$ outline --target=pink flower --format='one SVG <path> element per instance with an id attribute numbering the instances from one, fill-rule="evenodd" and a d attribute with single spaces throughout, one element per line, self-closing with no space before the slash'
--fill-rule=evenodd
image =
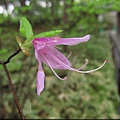
<path id="1" fill-rule="evenodd" d="M 96 69 L 88 71 L 80 71 L 83 67 L 87 65 L 88 61 L 89 60 L 85 60 L 85 64 L 80 68 L 79 69 L 75 69 L 71 67 L 71 63 L 69 62 L 68 58 L 71 54 L 67 57 L 66 57 L 60 52 L 55 48 L 58 48 L 54 45 L 67 45 L 72 46 L 78 44 L 82 42 L 86 42 L 90 39 L 90 35 L 86 35 L 86 36 L 79 38 L 61 38 L 57 36 L 56 37 L 36 38 L 33 40 L 33 45 L 35 49 L 35 56 L 38 61 L 39 64 L 37 76 L 37 80 L 36 84 L 37 90 L 37 95 L 39 96 L 42 91 L 44 88 L 44 79 L 45 75 L 43 70 L 42 67 L 42 63 L 40 62 L 43 62 L 50 67 L 53 72 L 56 76 L 57 77 L 61 80 L 64 80 L 68 77 L 62 78 L 61 78 L 58 76 L 54 70 L 55 69 L 59 69 L 66 70 L 66 69 L 74 71 L 81 73 L 89 73 L 97 70 L 101 68 L 106 62 L 105 60 L 104 62 L 101 66 Z"/>

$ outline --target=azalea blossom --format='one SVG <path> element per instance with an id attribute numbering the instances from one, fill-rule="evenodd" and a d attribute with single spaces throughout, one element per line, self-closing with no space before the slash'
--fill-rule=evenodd
<path id="1" fill-rule="evenodd" d="M 43 91 L 44 87 L 44 82 L 45 76 L 44 72 L 42 68 L 42 62 L 49 66 L 55 75 L 55 76 L 61 80 L 65 80 L 67 77 L 62 78 L 58 76 L 56 72 L 55 73 L 54 69 L 68 70 L 75 71 L 79 73 L 89 73 L 97 70 L 104 66 L 105 62 L 106 64 L 106 59 L 104 62 L 101 66 L 95 69 L 87 71 L 82 71 L 80 70 L 88 64 L 88 60 L 86 58 L 85 63 L 82 67 L 81 67 L 77 69 L 70 67 L 72 66 L 69 60 L 68 59 L 71 54 L 71 51 L 67 58 L 64 54 L 63 54 L 57 50 L 57 46 L 55 45 L 67 45 L 71 46 L 76 45 L 82 42 L 86 42 L 90 39 L 90 35 L 86 35 L 86 36 L 79 38 L 61 38 L 58 36 L 54 37 L 50 37 L 36 38 L 32 41 L 35 51 L 35 56 L 38 61 L 39 65 L 37 75 L 36 88 L 37 86 L 37 95 L 39 96 L 42 91 Z"/>

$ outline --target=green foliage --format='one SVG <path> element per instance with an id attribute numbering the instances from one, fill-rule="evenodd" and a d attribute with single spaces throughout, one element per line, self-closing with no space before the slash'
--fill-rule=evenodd
<path id="1" fill-rule="evenodd" d="M 0 56 L 1 56 L 7 53 L 7 48 L 6 50 L 5 48 L 0 51 Z"/>
<path id="2" fill-rule="evenodd" d="M 53 29 L 53 25 L 55 25 L 59 26 L 58 29 L 66 29 L 64 28 L 71 29 L 77 28 L 75 29 L 80 30 L 82 30 L 84 34 L 84 31 L 88 32 L 86 33 L 91 33 L 95 31 L 97 34 L 99 31 L 100 27 L 104 28 L 109 27 L 109 26 L 108 22 L 104 21 L 105 26 L 102 24 L 98 22 L 98 15 L 100 14 L 104 14 L 111 11 L 120 11 L 120 4 L 119 0 L 77 0 L 63 1 L 63 2 L 60 0 L 40 0 L 42 1 L 37 0 L 31 1 L 33 0 L 23 1 L 24 3 L 25 1 L 24 5 L 21 5 L 21 7 L 18 7 L 21 2 L 22 1 L 18 0 L 17 4 L 14 0 L 12 1 L 10 1 L 6 2 L 7 6 L 10 4 L 14 6 L 14 9 L 11 14 L 10 12 L 9 14 L 8 9 L 6 11 L 8 15 L 4 14 L 0 14 L 1 17 L 0 22 L 1 26 L 3 24 L 7 26 L 7 25 L 11 25 L 7 23 L 17 24 L 21 18 L 23 16 L 27 18 L 33 26 L 42 26 L 47 25 L 48 29 L 50 25 Z M 32 36 L 31 28 L 27 27 L 30 28 L 28 31 L 23 28 L 22 32 L 24 36 L 28 38 L 29 39 L 33 39 L 28 37 Z M 25 35 L 27 31 L 30 32 L 30 36 L 29 34 Z M 65 11 L 65 7 L 64 5 L 66 3 L 67 8 Z M 27 6 L 26 2 L 30 2 L 29 6 L 28 4 Z M 4 6 L 3 3 L 0 3 L 1 6 Z M 66 17 L 63 16 L 66 11 Z M 97 25 L 93 24 L 96 23 Z M 91 25 L 92 27 L 88 26 Z M 66 21 L 65 23 L 63 22 Z M 61 27 L 62 24 L 62 28 Z"/>
<path id="3" fill-rule="evenodd" d="M 23 113 L 26 115 L 29 114 L 31 114 L 31 102 L 28 98 L 25 102 L 24 107 Z"/>
<path id="4" fill-rule="evenodd" d="M 20 21 L 20 31 L 29 41 L 26 42 L 30 42 L 30 40 L 33 40 L 33 31 L 31 25 L 28 20 L 24 17 L 22 17 Z M 50 37 L 55 36 L 64 30 L 53 30 L 55 31 L 50 31 L 41 33 L 34 36 L 34 38 L 43 37 Z"/>
<path id="5" fill-rule="evenodd" d="M 0 19 L 1 17 L 0 22 L 0 24 L 2 24 L 9 19 L 9 17 L 5 16 L 2 14 L 0 14 Z"/>
<path id="6" fill-rule="evenodd" d="M 34 36 L 34 38 L 45 37 L 52 37 L 57 35 L 63 31 L 64 30 L 53 30 L 55 31 L 50 31 L 41 33 Z"/>
<path id="7" fill-rule="evenodd" d="M 20 31 L 23 35 L 24 36 L 30 41 L 31 40 L 32 40 L 33 35 L 33 31 L 31 25 L 28 20 L 24 17 L 22 17 L 20 21 Z"/>

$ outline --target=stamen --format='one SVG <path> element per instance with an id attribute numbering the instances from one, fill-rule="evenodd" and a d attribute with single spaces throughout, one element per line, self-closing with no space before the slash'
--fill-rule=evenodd
<path id="1" fill-rule="evenodd" d="M 84 68 L 88 63 L 88 59 L 85 59 L 85 64 L 81 67 L 76 70 L 80 70 Z"/>
<path id="2" fill-rule="evenodd" d="M 55 46 L 54 47 L 61 50 L 62 50 L 62 48 Z"/>
<path id="3" fill-rule="evenodd" d="M 107 62 L 107 60 L 105 60 L 101 66 L 95 69 L 87 71 L 79 71 L 82 73 L 90 73 L 98 70 L 102 68 Z"/>
<path id="4" fill-rule="evenodd" d="M 67 57 L 68 58 L 71 56 L 72 52 L 71 50 L 69 54 Z"/>
<path id="5" fill-rule="evenodd" d="M 67 65 L 61 61 L 55 56 L 48 51 L 49 53 L 53 58 L 55 60 L 64 67 L 69 70 L 75 71 L 81 73 L 90 73 L 98 70 L 102 68 L 107 62 L 107 60 L 105 60 L 103 64 L 99 67 L 95 69 L 87 71 L 80 71 L 71 67 Z"/>
<path id="6" fill-rule="evenodd" d="M 62 80 L 66 80 L 67 78 L 67 76 L 63 78 L 59 77 L 50 64 L 44 55 L 42 54 L 44 58 L 48 64 L 55 75 L 58 79 Z"/>

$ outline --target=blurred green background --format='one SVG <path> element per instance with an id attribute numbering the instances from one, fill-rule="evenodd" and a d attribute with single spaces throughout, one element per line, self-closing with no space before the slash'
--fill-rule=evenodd
<path id="1" fill-rule="evenodd" d="M 91 34 L 91 39 L 86 43 L 82 43 L 76 46 L 68 47 L 70 46 L 60 46 L 65 49 L 60 51 L 67 55 L 69 54 L 69 50 L 73 52 L 72 56 L 69 58 L 74 67 L 78 68 L 84 64 L 84 60 L 88 58 L 89 63 L 84 70 L 88 70 L 93 69 L 101 65 L 105 59 L 108 59 L 108 63 L 104 67 L 98 71 L 88 74 L 82 74 L 76 73 L 72 71 L 64 71 L 56 70 L 59 76 L 63 77 L 67 75 L 68 79 L 65 81 L 61 81 L 56 78 L 49 67 L 43 64 L 43 67 L 46 75 L 45 82 L 45 88 L 40 97 L 36 95 L 36 75 L 38 67 L 38 63 L 34 56 L 34 50 L 32 47 L 30 57 L 27 57 L 21 52 L 11 60 L 11 62 L 7 65 L 19 99 L 21 105 L 26 119 L 45 118 L 63 118 L 67 119 L 78 118 L 100 118 L 98 119 L 107 118 L 114 119 L 120 117 L 118 112 L 119 102 L 119 98 L 117 90 L 117 84 L 114 75 L 114 69 L 115 69 L 112 57 L 112 53 L 111 51 L 112 45 L 109 40 L 108 31 L 112 29 L 115 33 L 118 27 L 116 15 L 120 10 L 120 0 L 0 0 L 0 60 L 5 61 L 11 54 L 15 52 L 18 47 L 16 40 L 16 35 L 24 39 L 19 32 L 19 21 L 23 16 L 27 18 L 30 22 L 33 28 L 35 34 L 51 30 L 55 30 L 60 29 L 64 30 L 60 35 L 60 37 L 81 37 L 87 34 Z M 3 69 L 1 65 L 0 67 L 0 118 L 20 118 L 19 114 L 14 101 L 13 96 L 9 87 L 7 78 Z"/>

